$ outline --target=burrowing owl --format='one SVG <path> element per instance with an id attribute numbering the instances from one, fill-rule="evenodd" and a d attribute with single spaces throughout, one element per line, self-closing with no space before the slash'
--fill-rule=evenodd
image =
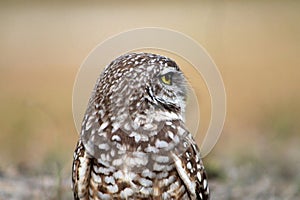
<path id="1" fill-rule="evenodd" d="M 209 191 L 206 174 L 197 145 L 184 124 L 184 116 L 186 97 L 186 79 L 175 62 L 168 58 L 158 55 L 147 53 L 131 53 L 118 58 L 108 65 L 98 79 L 87 108 L 83 121 L 79 140 L 74 155 L 72 176 L 74 197 L 76 199 L 209 199 Z"/>

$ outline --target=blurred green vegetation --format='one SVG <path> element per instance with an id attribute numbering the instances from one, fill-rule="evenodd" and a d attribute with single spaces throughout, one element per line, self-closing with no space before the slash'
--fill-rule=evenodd
<path id="1" fill-rule="evenodd" d="M 261 117 L 261 128 L 265 129 L 269 132 L 269 136 L 280 141 L 284 140 L 288 140 L 291 136 L 299 135 L 300 123 L 299 125 L 300 113 L 300 109 L 299 102 L 288 102 L 282 105 L 272 105 L 272 107 L 271 108 L 267 108 Z"/>

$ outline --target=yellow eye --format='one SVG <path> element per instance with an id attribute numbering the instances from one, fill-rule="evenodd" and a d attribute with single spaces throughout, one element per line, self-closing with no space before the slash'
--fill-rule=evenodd
<path id="1" fill-rule="evenodd" d="M 165 74 L 161 76 L 160 77 L 161 81 L 165 84 L 167 85 L 171 85 L 172 83 L 172 73 L 169 73 Z"/>

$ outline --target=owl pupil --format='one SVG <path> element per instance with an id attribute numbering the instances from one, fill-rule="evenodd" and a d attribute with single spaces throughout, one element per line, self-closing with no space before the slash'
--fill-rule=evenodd
<path id="1" fill-rule="evenodd" d="M 171 75 L 170 74 L 166 74 L 165 77 L 166 81 L 169 82 L 171 78 Z"/>

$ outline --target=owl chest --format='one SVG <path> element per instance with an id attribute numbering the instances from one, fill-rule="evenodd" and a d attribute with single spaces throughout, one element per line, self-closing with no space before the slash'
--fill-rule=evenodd
<path id="1" fill-rule="evenodd" d="M 105 166 L 95 160 L 91 172 L 90 191 L 95 191 L 92 193 L 101 199 L 185 199 L 186 194 L 186 190 L 173 164 L 169 162 L 165 163 L 159 162 L 157 160 L 162 161 L 162 158 L 157 159 L 151 158 L 147 158 L 147 162 L 145 162 L 146 159 L 132 161 L 133 158 L 124 158 L 122 165 L 114 165 L 113 160 L 110 166 Z M 138 163 L 142 163 L 132 167 L 132 162 Z"/>

